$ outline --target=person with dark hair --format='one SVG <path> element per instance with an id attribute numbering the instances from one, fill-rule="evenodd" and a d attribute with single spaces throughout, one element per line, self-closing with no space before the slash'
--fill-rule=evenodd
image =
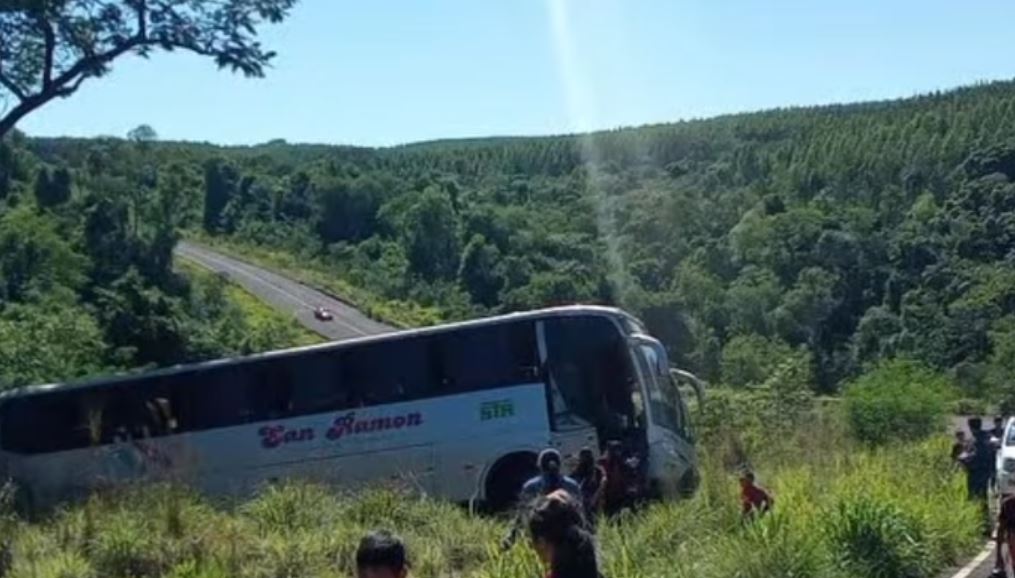
<path id="1" fill-rule="evenodd" d="M 633 490 L 632 486 L 635 475 L 626 461 L 621 442 L 614 440 L 607 442 L 605 454 L 600 461 L 600 465 L 606 476 L 603 486 L 601 500 L 603 510 L 606 515 L 611 517 L 633 505 Z"/>
<path id="2" fill-rule="evenodd" d="M 529 532 L 533 547 L 541 561 L 548 569 L 547 578 L 602 578 L 599 567 L 596 545 L 593 535 L 587 529 L 580 504 L 566 492 L 557 491 L 538 500 L 534 506 L 528 520 Z"/>
<path id="3" fill-rule="evenodd" d="M 561 473 L 561 454 L 555 449 L 549 448 L 541 451 L 537 459 L 537 464 L 540 474 L 530 479 L 523 485 L 519 494 L 519 510 L 508 534 L 502 541 L 502 549 L 506 550 L 512 547 L 518 537 L 526 510 L 538 499 L 557 491 L 564 491 L 576 500 L 582 500 L 582 492 L 578 483 L 571 478 Z"/>
<path id="4" fill-rule="evenodd" d="M 561 454 L 555 449 L 549 448 L 542 451 L 538 456 L 537 463 L 540 473 L 526 482 L 522 488 L 520 497 L 523 504 L 549 494 L 559 489 L 564 490 L 577 499 L 581 499 L 582 494 L 579 484 L 571 478 L 561 473 Z"/>
<path id="5" fill-rule="evenodd" d="M 995 492 L 997 491 L 997 471 L 996 464 L 997 454 L 1003 444 L 1004 430 L 1004 418 L 996 415 L 993 421 L 993 426 L 989 433 L 990 440 L 993 451 L 990 466 L 991 472 L 988 481 L 988 489 Z"/>
<path id="6" fill-rule="evenodd" d="M 751 471 L 745 471 L 740 478 L 742 510 L 742 514 L 745 519 L 751 519 L 757 516 L 767 513 L 773 505 L 774 501 L 769 492 L 755 483 L 755 474 Z"/>
<path id="7" fill-rule="evenodd" d="M 356 564 L 357 578 L 407 578 L 409 574 L 409 565 L 404 544 L 400 538 L 384 530 L 372 532 L 363 537 L 356 552 Z"/>
<path id="8" fill-rule="evenodd" d="M 995 449 L 991 442 L 989 433 L 982 429 L 982 420 L 978 417 L 974 417 L 967 420 L 972 437 L 970 446 L 961 459 L 966 468 L 967 478 L 967 490 L 970 501 L 976 501 L 980 508 L 983 521 L 984 535 L 990 536 L 992 526 L 989 513 L 988 498 L 988 487 L 995 468 Z"/>
<path id="9" fill-rule="evenodd" d="M 1003 547 L 1007 547 L 1010 555 L 1015 552 L 1015 495 L 1007 495 L 1002 498 L 998 512 L 994 570 L 991 574 L 992 577 L 1007 577 L 1006 565 L 1003 553 Z"/>
<path id="10" fill-rule="evenodd" d="M 578 463 L 572 471 L 569 477 L 577 482 L 581 490 L 581 495 L 586 516 L 590 524 L 594 522 L 600 505 L 603 487 L 607 477 L 604 469 L 596 461 L 592 449 L 586 447 L 579 451 Z"/>
<path id="11" fill-rule="evenodd" d="M 951 450 L 951 458 L 953 462 L 961 466 L 963 465 L 961 459 L 967 450 L 968 444 L 964 430 L 955 430 L 955 440 L 953 443 Z"/>

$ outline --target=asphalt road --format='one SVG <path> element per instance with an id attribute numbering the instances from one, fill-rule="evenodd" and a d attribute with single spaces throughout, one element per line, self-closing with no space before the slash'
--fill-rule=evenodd
<path id="1" fill-rule="evenodd" d="M 392 327 L 371 319 L 355 308 L 322 292 L 273 272 L 222 254 L 202 246 L 187 242 L 180 242 L 175 251 L 176 255 L 205 268 L 224 275 L 231 281 L 238 284 L 270 305 L 284 312 L 292 314 L 305 327 L 331 340 L 341 340 L 395 331 Z M 314 315 L 314 309 L 319 306 L 324 307 L 332 312 L 334 319 L 326 322 L 317 320 Z"/>

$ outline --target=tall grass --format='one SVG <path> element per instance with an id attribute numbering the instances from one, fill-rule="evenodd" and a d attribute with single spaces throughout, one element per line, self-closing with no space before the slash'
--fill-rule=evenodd
<path id="1" fill-rule="evenodd" d="M 760 479 L 776 496 L 774 511 L 751 525 L 740 522 L 735 462 L 746 450 L 733 436 L 711 436 L 702 451 L 703 485 L 697 495 L 687 501 L 657 504 L 601 526 L 599 536 L 606 575 L 612 578 L 648 577 L 831 578 L 928 578 L 944 567 L 959 562 L 978 545 L 977 511 L 966 502 L 961 478 L 949 463 L 947 439 L 875 449 L 856 448 L 833 427 L 812 421 L 791 433 L 782 432 L 751 451 L 750 460 Z M 471 516 L 459 507 L 384 490 L 348 496 L 317 486 L 293 482 L 267 488 L 248 503 L 223 507 L 177 487 L 152 487 L 92 496 L 87 502 L 69 507 L 36 524 L 9 518 L 5 529 L 12 538 L 13 565 L 8 575 L 20 578 L 90 577 L 259 578 L 350 576 L 358 538 L 371 528 L 390 528 L 407 538 L 416 577 L 527 578 L 541 574 L 538 562 L 526 543 L 502 553 L 498 546 L 507 524 L 501 520 Z"/>

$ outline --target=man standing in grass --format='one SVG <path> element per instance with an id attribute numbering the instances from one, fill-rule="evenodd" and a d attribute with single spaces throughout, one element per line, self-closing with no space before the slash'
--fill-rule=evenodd
<path id="1" fill-rule="evenodd" d="M 1008 546 L 1009 560 L 1015 550 L 1015 495 L 1007 495 L 1002 498 L 999 510 L 996 540 L 996 554 L 994 570 L 991 574 L 992 578 L 1007 577 L 1007 565 L 1004 558 L 1003 551 L 1004 546 Z"/>
<path id="2" fill-rule="evenodd" d="M 401 539 L 386 531 L 376 531 L 368 534 L 361 541 L 356 553 L 357 578 L 407 578 L 409 574 L 409 566 L 406 554 L 406 549 Z"/>
<path id="3" fill-rule="evenodd" d="M 972 437 L 970 448 L 961 459 L 966 468 L 967 474 L 967 488 L 969 499 L 976 502 L 981 509 L 985 536 L 991 536 L 991 523 L 988 505 L 988 490 L 990 479 L 994 471 L 995 449 L 991 441 L 990 434 L 982 429 L 982 419 L 974 416 L 967 421 Z"/>

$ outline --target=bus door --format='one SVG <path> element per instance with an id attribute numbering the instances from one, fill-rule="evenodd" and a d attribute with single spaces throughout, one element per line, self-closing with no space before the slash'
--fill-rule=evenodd
<path id="1" fill-rule="evenodd" d="M 539 325 L 540 350 L 543 355 L 555 441 L 564 453 L 574 455 L 583 445 L 602 451 L 609 440 L 621 441 L 629 453 L 641 454 L 645 446 L 645 417 L 641 391 L 622 334 L 612 320 L 603 316 L 561 316 L 541 321 Z"/>
<path id="2" fill-rule="evenodd" d="M 635 355 L 647 392 L 647 407 L 651 425 L 648 433 L 651 476 L 666 486 L 665 490 L 676 491 L 683 484 L 689 483 L 686 476 L 697 474 L 697 455 L 686 405 L 678 388 L 672 382 L 665 350 L 657 340 L 644 335 L 634 335 L 632 339 Z"/>

